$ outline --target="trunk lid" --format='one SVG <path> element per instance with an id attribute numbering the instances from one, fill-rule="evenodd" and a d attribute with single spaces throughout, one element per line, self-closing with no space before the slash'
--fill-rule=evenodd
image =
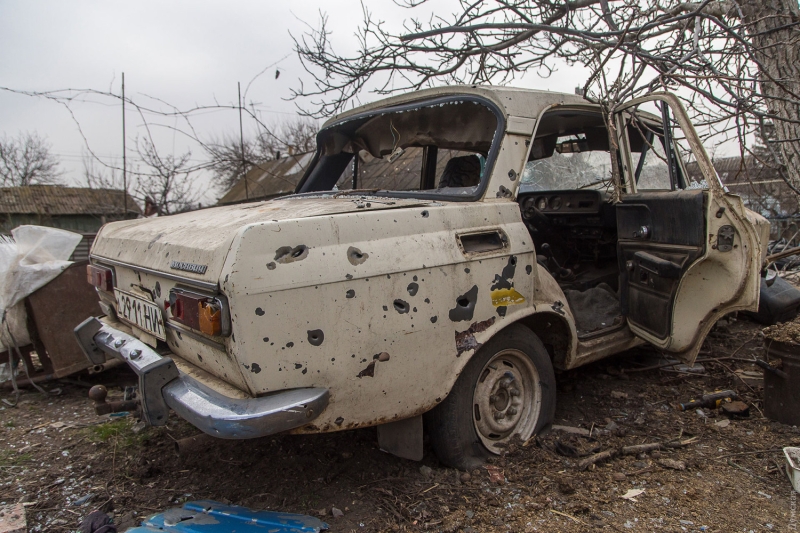
<path id="1" fill-rule="evenodd" d="M 169 216 L 108 223 L 101 229 L 92 248 L 92 257 L 106 259 L 165 273 L 178 274 L 185 278 L 204 282 L 217 283 L 232 241 L 240 228 L 262 222 L 287 220 L 360 211 L 391 209 L 429 205 L 431 201 L 395 198 L 363 197 L 349 195 L 337 197 L 333 194 L 287 197 L 261 202 L 211 208 Z"/>

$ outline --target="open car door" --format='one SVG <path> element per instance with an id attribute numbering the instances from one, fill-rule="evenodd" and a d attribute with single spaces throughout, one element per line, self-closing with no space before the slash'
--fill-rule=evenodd
<path id="1" fill-rule="evenodd" d="M 622 107 L 615 117 L 620 143 L 623 181 L 617 206 L 618 256 L 620 271 L 620 300 L 631 331 L 640 338 L 690 363 L 694 362 L 706 335 L 718 319 L 735 310 L 757 310 L 760 282 L 761 244 L 757 226 L 761 217 L 745 208 L 740 197 L 728 193 L 723 187 L 683 107 L 674 95 L 661 93 L 633 100 Z"/>

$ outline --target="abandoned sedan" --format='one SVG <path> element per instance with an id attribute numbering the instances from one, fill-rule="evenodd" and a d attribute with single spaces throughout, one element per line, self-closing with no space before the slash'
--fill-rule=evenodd
<path id="1" fill-rule="evenodd" d="M 434 449 L 443 463 L 470 469 L 516 436 L 526 440 L 552 423 L 556 399 L 554 368 L 569 369 L 645 343 L 692 362 L 715 320 L 735 310 L 756 310 L 768 223 L 723 188 L 681 104 L 667 93 L 631 101 L 606 121 L 600 108 L 578 96 L 527 90 L 473 86 L 425 90 L 354 109 L 328 121 L 317 135 L 318 147 L 293 196 L 145 220 L 105 224 L 93 245 L 89 273 L 106 315 L 76 327 L 76 335 L 91 361 L 102 362 L 107 355 L 123 359 L 139 376 L 142 417 L 151 424 L 165 424 L 170 409 L 208 434 L 223 438 L 250 438 L 282 432 L 317 433 L 378 425 L 379 446 L 404 458 L 422 458 L 423 417 Z"/>

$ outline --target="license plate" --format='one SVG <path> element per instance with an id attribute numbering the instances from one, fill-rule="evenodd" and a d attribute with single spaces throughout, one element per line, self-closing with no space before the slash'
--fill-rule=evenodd
<path id="1" fill-rule="evenodd" d="M 166 340 L 164 323 L 161 311 L 155 304 L 135 295 L 116 289 L 114 290 L 117 304 L 117 313 L 119 318 L 143 330 L 161 340 Z"/>

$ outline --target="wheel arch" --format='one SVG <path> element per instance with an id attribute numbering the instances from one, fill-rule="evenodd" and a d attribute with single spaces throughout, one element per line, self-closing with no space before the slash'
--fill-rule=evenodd
<path id="1" fill-rule="evenodd" d="M 520 320 L 506 321 L 471 355 L 446 399 L 425 415 L 433 449 L 443 463 L 456 468 L 471 470 L 492 454 L 500 453 L 485 439 L 504 441 L 521 430 L 523 440 L 548 429 L 552 422 L 555 411 L 555 396 L 556 386 L 551 357 L 536 334 Z M 528 364 L 509 364 L 506 359 L 515 353 Z M 503 357 L 506 366 L 492 367 L 489 363 L 494 357 Z M 517 389 L 515 395 L 513 389 L 503 398 L 496 387 Z M 526 398 L 526 391 L 534 396 L 514 405 L 514 397 Z M 510 371 L 530 367 L 533 373 L 524 378 L 525 372 Z M 488 389 L 478 393 L 485 376 Z M 515 387 L 514 382 L 527 385 Z M 487 408 L 477 409 L 478 403 Z M 481 420 L 490 422 L 481 426 Z M 476 399 L 475 394 L 487 402 Z M 499 410 L 489 416 L 494 409 Z"/>
<path id="2" fill-rule="evenodd" d="M 505 322 L 494 328 L 490 328 L 488 336 L 481 339 L 481 346 L 493 338 L 506 332 L 511 325 L 518 324 L 525 327 L 536 335 L 544 345 L 555 368 L 566 368 L 575 356 L 577 348 L 577 333 L 571 315 L 554 311 L 537 311 L 531 308 L 531 312 L 515 317 L 515 320 Z M 471 359 L 478 353 L 476 349 L 463 361 L 459 373 L 467 363 Z"/>
<path id="3" fill-rule="evenodd" d="M 515 322 L 524 326 L 537 335 L 547 350 L 555 368 L 564 368 L 576 349 L 576 339 L 574 331 L 574 327 L 566 317 L 554 312 L 538 312 L 523 317 Z"/>

